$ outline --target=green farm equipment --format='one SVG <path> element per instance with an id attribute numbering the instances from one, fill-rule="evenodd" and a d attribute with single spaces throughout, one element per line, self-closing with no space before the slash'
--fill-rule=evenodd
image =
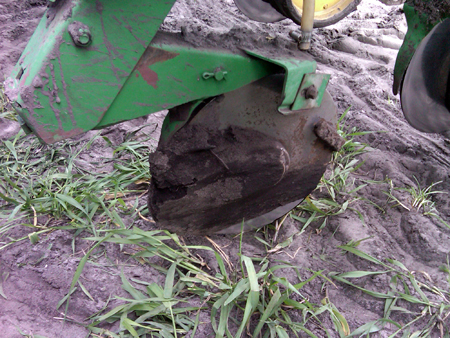
<path id="1" fill-rule="evenodd" d="M 394 72 L 394 84 L 393 88 L 394 94 L 400 92 L 402 107 L 405 117 L 412 126 L 424 132 L 437 133 L 450 137 L 450 85 L 449 81 L 450 69 L 450 0 L 407 0 L 404 6 L 404 11 L 408 25 L 408 30 L 403 44 L 398 54 Z"/>
<path id="2" fill-rule="evenodd" d="M 309 55 L 302 51 L 243 41 L 236 42 L 231 35 L 223 34 L 220 45 L 206 41 L 186 42 L 181 34 L 158 31 L 176 0 L 53 0 L 11 75 L 6 81 L 6 93 L 13 102 L 26 131 L 34 133 L 43 142 L 49 144 L 86 132 L 167 109 L 158 148 L 150 157 L 152 179 L 149 194 L 149 211 L 161 227 L 182 233 L 197 234 L 215 233 L 233 225 L 262 226 L 280 217 L 294 207 L 316 187 L 334 151 L 343 144 L 336 132 L 336 108 L 326 89 L 330 75 L 316 73 L 316 64 Z M 312 26 L 321 27 L 338 21 L 355 9 L 360 0 L 235 0 L 237 6 L 252 19 L 271 23 L 287 17 L 302 25 L 301 49 L 308 49 Z M 412 89 L 408 86 L 407 60 L 414 53 L 407 48 L 396 68 L 396 89 L 400 78 L 404 78 L 402 100 L 407 100 Z M 417 28 L 411 26 L 406 40 L 418 44 L 433 26 L 419 17 L 420 28 L 421 36 L 411 31 Z"/>

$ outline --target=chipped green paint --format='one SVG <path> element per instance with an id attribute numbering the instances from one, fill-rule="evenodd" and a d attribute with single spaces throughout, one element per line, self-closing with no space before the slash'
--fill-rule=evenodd
<path id="1" fill-rule="evenodd" d="M 51 4 L 36 30 L 7 83 L 7 93 L 15 101 L 20 115 L 33 132 L 46 143 L 52 143 L 94 128 L 101 120 L 112 102 L 124 85 L 137 62 L 144 52 L 176 0 L 156 0 L 151 1 L 133 0 L 122 1 L 118 0 L 86 0 L 82 1 L 70 0 L 60 0 Z M 75 44 L 68 31 L 68 26 L 73 23 L 79 23 L 89 27 L 92 40 L 88 47 L 80 47 Z"/>
<path id="2" fill-rule="evenodd" d="M 50 5 L 14 70 L 6 82 L 6 94 L 14 101 L 20 116 L 28 127 L 44 142 L 50 144 L 79 134 L 92 129 L 99 129 L 106 126 L 191 102 L 200 102 L 204 99 L 232 91 L 268 75 L 284 70 L 286 74 L 282 105 L 279 110 L 286 113 L 294 101 L 304 74 L 315 73 L 316 62 L 301 58 L 264 56 L 251 51 L 233 52 L 217 49 L 195 48 L 181 41 L 175 34 L 157 33 L 159 27 L 170 10 L 175 0 L 58 0 Z M 169 131 L 180 127 L 182 120 L 165 127 Z M 204 76 L 204 74 L 218 74 L 218 76 Z"/>
<path id="3" fill-rule="evenodd" d="M 236 54 L 225 51 L 202 49 L 196 49 L 192 47 L 173 44 L 156 44 L 152 43 L 139 61 L 122 90 L 111 105 L 102 120 L 95 128 L 100 128 L 136 117 L 171 108 L 185 103 L 218 95 L 234 90 L 279 70 L 274 64 L 250 57 L 244 54 Z M 218 81 L 213 77 L 206 79 L 202 76 L 206 72 L 214 72 L 220 70 L 227 72 L 223 80 Z"/>

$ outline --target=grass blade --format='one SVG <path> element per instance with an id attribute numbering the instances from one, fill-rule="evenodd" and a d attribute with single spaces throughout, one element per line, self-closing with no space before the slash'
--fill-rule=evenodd
<path id="1" fill-rule="evenodd" d="M 68 310 L 70 296 L 75 290 L 74 291 L 75 286 L 79 279 L 86 263 L 89 257 L 93 250 L 97 248 L 100 244 L 109 239 L 111 235 L 108 235 L 94 245 L 86 254 L 80 261 L 80 262 L 75 272 L 68 294 L 58 303 L 57 308 L 57 309 L 67 300 L 64 317 L 65 315 L 65 318 Z"/>
<path id="2" fill-rule="evenodd" d="M 173 263 L 170 267 L 167 273 L 165 282 L 164 293 L 164 298 L 168 299 L 172 298 L 174 281 L 175 270 L 177 265 L 176 263 Z"/>
<path id="3" fill-rule="evenodd" d="M 285 299 L 285 297 L 282 297 L 279 288 L 277 288 L 265 310 L 261 317 L 259 322 L 253 333 L 253 337 L 256 338 L 260 332 L 264 325 L 266 320 L 276 311 L 283 302 Z"/>

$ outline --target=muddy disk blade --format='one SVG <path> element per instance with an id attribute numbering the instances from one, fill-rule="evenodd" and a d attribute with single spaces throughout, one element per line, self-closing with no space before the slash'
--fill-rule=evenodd
<path id="1" fill-rule="evenodd" d="M 280 217 L 316 187 L 331 157 L 331 148 L 314 134 L 314 126 L 320 121 L 336 122 L 336 108 L 327 92 L 320 108 L 305 110 L 286 116 L 276 110 L 282 100 L 281 95 L 284 79 L 283 75 L 272 75 L 234 91 L 217 97 L 204 106 L 179 130 L 168 139 L 161 141 L 156 152 L 150 155 L 150 164 L 152 179 L 149 195 L 149 208 L 153 217 L 160 227 L 179 233 L 203 235 L 215 233 L 233 225 L 248 221 L 253 227 L 262 226 Z"/>

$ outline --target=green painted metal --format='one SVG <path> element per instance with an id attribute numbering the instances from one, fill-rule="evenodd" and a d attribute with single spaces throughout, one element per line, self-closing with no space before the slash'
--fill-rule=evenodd
<path id="1" fill-rule="evenodd" d="M 92 129 L 96 129 L 159 111 L 191 103 L 192 110 L 205 99 L 232 91 L 271 74 L 286 71 L 282 103 L 278 110 L 284 114 L 289 114 L 299 92 L 299 88 L 304 76 L 315 72 L 316 62 L 302 57 L 263 55 L 259 52 L 249 51 L 242 52 L 203 48 L 199 49 L 186 44 L 176 34 L 156 33 L 175 0 L 107 0 L 59 0 L 52 4 L 43 18 L 7 82 L 7 95 L 14 101 L 20 116 L 26 125 L 45 143 L 52 143 Z M 179 129 L 188 119 L 184 118 L 165 123 L 163 135 L 169 135 Z M 296 107 L 305 108 L 308 102 L 302 103 L 297 100 Z M 324 88 L 319 91 L 318 106 L 324 92 Z"/>
<path id="2" fill-rule="evenodd" d="M 285 80 L 283 94 L 284 99 L 280 108 L 284 114 L 291 114 L 290 106 L 298 94 L 302 79 L 308 75 L 313 76 L 317 64 L 313 61 L 279 57 L 275 58 L 246 50 L 247 54 L 259 58 L 250 57 L 244 58 L 239 55 L 202 49 L 200 50 L 178 46 L 152 44 L 148 54 L 148 58 L 143 57 L 141 65 L 151 65 L 143 69 L 151 71 L 146 75 L 149 82 L 155 85 L 149 89 L 152 94 L 148 96 L 140 95 L 139 88 L 146 88 L 141 78 L 145 80 L 141 73 L 130 76 L 129 81 L 101 122 L 100 126 L 119 122 L 139 110 L 144 109 L 142 114 L 178 106 L 185 102 L 189 102 L 187 106 L 182 107 L 184 117 L 175 119 L 170 115 L 165 120 L 162 128 L 161 141 L 163 142 L 184 125 L 189 119 L 193 111 L 207 98 L 231 91 L 263 77 L 280 71 L 280 66 L 285 72 Z M 299 109 L 320 106 L 330 75 L 320 75 L 319 95 L 312 106 L 309 101 L 299 104 Z M 157 79 L 162 79 L 166 78 L 166 82 L 161 80 L 161 88 L 152 80 Z M 141 101 L 130 104 L 129 99 L 134 96 Z M 152 63 L 150 59 L 157 59 L 161 63 Z M 178 54 L 175 58 L 165 52 Z M 139 72 L 142 66 L 138 65 L 135 72 Z M 173 82 L 174 73 L 179 77 Z"/>
<path id="3" fill-rule="evenodd" d="M 7 83 L 7 94 L 16 102 L 19 114 L 29 127 L 46 143 L 50 143 L 73 136 L 93 128 L 100 122 L 113 100 L 121 90 L 137 62 L 144 52 L 176 0 L 123 0 L 59 0 L 52 4 L 42 19 Z M 89 27 L 92 41 L 86 46 L 81 47 L 76 45 L 68 29 L 70 24 L 77 24 L 81 27 Z M 81 36 L 81 43 L 85 39 Z"/>
<path id="4" fill-rule="evenodd" d="M 406 19 L 407 20 L 408 30 L 397 56 L 394 71 L 393 93 L 396 95 L 399 91 L 404 74 L 418 46 L 423 39 L 431 30 L 435 24 L 431 23 L 425 14 L 418 11 L 412 6 L 406 3 L 403 8 Z"/>
<path id="5" fill-rule="evenodd" d="M 171 108 L 185 103 L 219 95 L 236 89 L 275 72 L 280 69 L 275 65 L 244 54 L 237 54 L 225 51 L 206 49 L 199 49 L 178 44 L 152 43 L 136 66 L 123 87 L 96 128 L 100 128 L 136 117 Z"/>
<path id="6" fill-rule="evenodd" d="M 203 105 L 204 99 L 193 101 L 175 108 L 177 112 L 181 111 L 181 114 L 176 114 L 173 110 L 169 112 L 164 120 L 161 130 L 159 145 L 164 143 L 169 140 L 172 135 L 173 135 L 179 130 L 188 122 L 195 110 Z"/>
<path id="7" fill-rule="evenodd" d="M 299 90 L 300 85 L 305 74 L 312 73 L 316 71 L 316 62 L 309 60 L 302 60 L 294 58 L 289 58 L 275 57 L 271 55 L 265 55 L 260 52 L 256 53 L 252 51 L 245 51 L 251 55 L 258 57 L 269 62 L 271 62 L 281 67 L 285 70 L 285 80 L 283 88 L 283 100 L 278 109 L 280 113 L 287 114 L 291 114 L 291 107 L 294 102 Z M 322 91 L 321 95 L 323 95 Z"/>
<path id="8" fill-rule="evenodd" d="M 296 98 L 291 107 L 291 111 L 295 112 L 299 110 L 317 108 L 315 107 L 320 107 L 330 76 L 329 74 L 322 74 L 312 73 L 310 74 L 305 74 L 302 82 L 297 94 Z M 306 98 L 306 91 L 313 85 L 317 91 L 317 98 Z"/>

